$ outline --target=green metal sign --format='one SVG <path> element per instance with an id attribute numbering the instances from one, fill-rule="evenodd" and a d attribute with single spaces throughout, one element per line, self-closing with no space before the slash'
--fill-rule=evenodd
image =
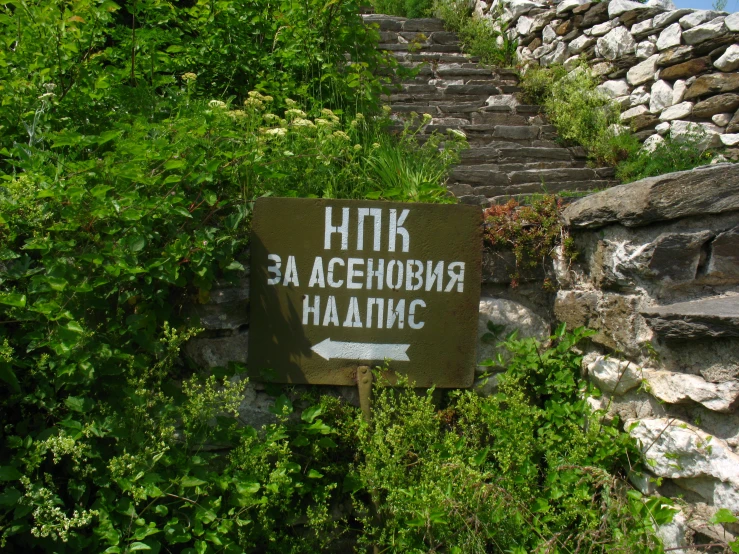
<path id="1" fill-rule="evenodd" d="M 251 376 L 276 382 L 345 385 L 356 384 L 356 367 L 389 362 L 392 371 L 406 375 L 419 386 L 471 387 L 474 371 L 481 275 L 482 213 L 478 207 L 470 206 L 313 199 L 261 198 L 256 203 L 252 225 L 251 262 L 249 369 Z"/>

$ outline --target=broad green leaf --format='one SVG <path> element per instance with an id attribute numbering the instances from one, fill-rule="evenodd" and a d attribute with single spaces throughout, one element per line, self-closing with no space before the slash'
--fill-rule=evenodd
<path id="1" fill-rule="evenodd" d="M 207 484 L 207 481 L 204 481 L 193 476 L 187 476 L 182 479 L 181 484 L 185 487 L 193 487 L 202 485 Z"/>
<path id="2" fill-rule="evenodd" d="M 5 481 L 13 481 L 18 479 L 23 475 L 20 471 L 14 467 L 10 466 L 0 466 L 0 482 Z"/>
<path id="3" fill-rule="evenodd" d="M 19 293 L 0 293 L 0 304 L 3 304 L 21 308 L 26 306 L 26 295 Z"/>
<path id="4" fill-rule="evenodd" d="M 66 398 L 64 402 L 67 407 L 71 410 L 77 412 L 84 413 L 90 411 L 94 406 L 94 402 L 92 399 L 85 397 L 77 397 L 71 396 Z"/>
<path id="5" fill-rule="evenodd" d="M 129 551 L 136 551 L 151 550 L 151 547 L 142 542 L 133 542 L 128 548 Z"/>

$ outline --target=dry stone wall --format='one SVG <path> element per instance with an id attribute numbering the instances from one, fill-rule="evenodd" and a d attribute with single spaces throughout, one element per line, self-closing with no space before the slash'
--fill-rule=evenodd
<path id="1" fill-rule="evenodd" d="M 554 304 L 555 318 L 573 327 L 584 325 L 596 330 L 582 368 L 603 393 L 603 397 L 591 400 L 595 408 L 605 410 L 610 418 L 618 415 L 631 435 L 638 440 L 650 466 L 650 475 L 634 482 L 646 491 L 682 498 L 688 503 L 673 525 L 670 547 L 683 546 L 692 533 L 711 541 L 725 541 L 724 531 L 707 523 L 717 508 L 739 511 L 739 279 L 739 164 L 721 164 L 646 179 L 612 188 L 574 202 L 563 211 L 580 253 L 580 263 L 558 267 L 559 289 Z"/>
<path id="2" fill-rule="evenodd" d="M 583 59 L 603 81 L 600 90 L 621 105 L 621 123 L 632 128 L 651 148 L 669 134 L 678 140 L 689 134 L 701 134 L 703 146 L 729 149 L 729 155 L 736 155 L 739 144 L 739 15 L 707 10 L 676 9 L 671 0 L 650 0 L 644 4 L 628 0 L 615 0 L 595 3 L 588 0 L 571 0 L 536 2 L 529 0 L 477 0 L 476 13 L 495 20 L 500 12 L 510 37 L 519 41 L 518 54 L 521 62 L 547 66 L 561 64 L 573 71 Z"/>

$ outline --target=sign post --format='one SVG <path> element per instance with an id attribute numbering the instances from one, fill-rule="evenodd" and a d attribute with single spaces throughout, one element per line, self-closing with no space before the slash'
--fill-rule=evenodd
<path id="1" fill-rule="evenodd" d="M 316 199 L 260 198 L 256 203 L 252 225 L 249 358 L 248 371 L 253 378 L 279 383 L 345 385 L 364 384 L 359 374 L 372 376 L 368 366 L 389 362 L 391 373 L 406 375 L 418 387 L 469 387 L 473 383 L 481 273 L 482 215 L 480 207 L 469 206 Z"/>

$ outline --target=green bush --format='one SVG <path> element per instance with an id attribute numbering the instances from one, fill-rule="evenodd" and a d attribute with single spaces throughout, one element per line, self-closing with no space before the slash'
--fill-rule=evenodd
<path id="1" fill-rule="evenodd" d="M 421 18 L 431 16 L 433 12 L 433 0 L 369 0 L 376 13 L 411 18 Z"/>
<path id="2" fill-rule="evenodd" d="M 465 52 L 480 59 L 482 63 L 492 65 L 496 67 L 510 67 L 516 64 L 517 41 L 509 39 L 506 33 L 507 26 L 500 19 L 500 12 L 492 19 L 482 18 L 472 13 L 473 5 L 467 0 L 435 0 L 435 12 L 437 16 L 444 20 L 447 27 L 458 34 Z"/>

